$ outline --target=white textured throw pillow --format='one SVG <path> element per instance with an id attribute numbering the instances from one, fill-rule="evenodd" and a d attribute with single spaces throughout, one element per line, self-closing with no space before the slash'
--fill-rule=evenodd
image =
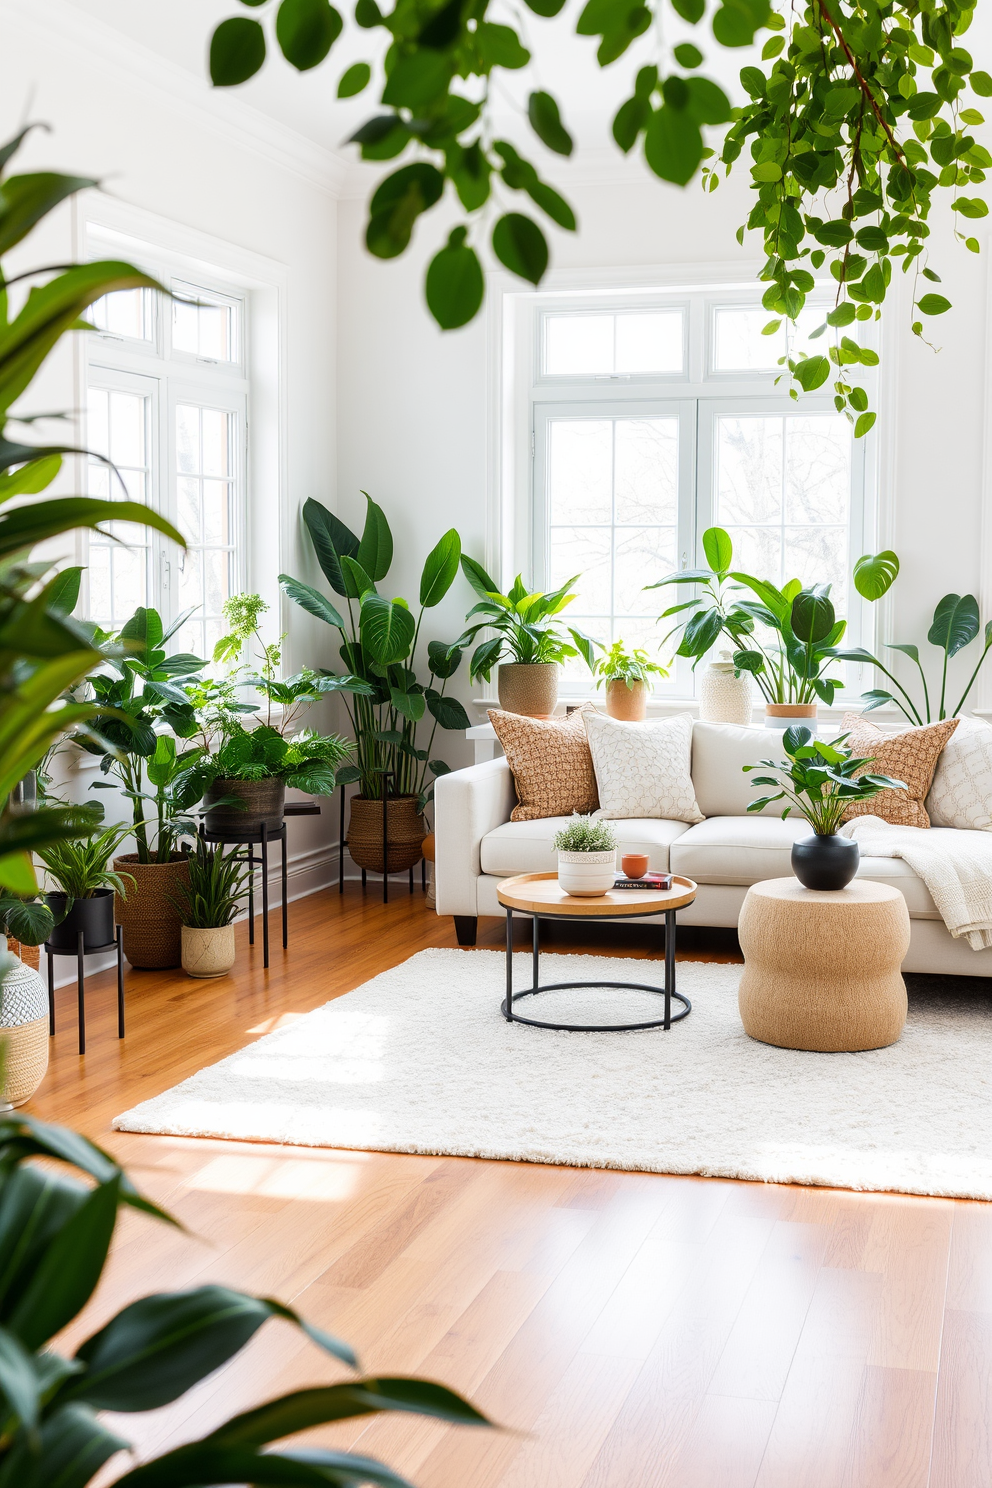
<path id="1" fill-rule="evenodd" d="M 600 807 L 594 816 L 605 818 L 654 818 L 696 823 L 704 820 L 696 801 L 690 772 L 692 717 L 689 713 L 641 722 L 623 722 L 589 710 L 583 716 L 599 792 Z"/>
<path id="2" fill-rule="evenodd" d="M 933 826 L 992 831 L 992 725 L 972 717 L 963 717 L 939 756 L 931 788 L 926 799 L 926 808 Z"/>

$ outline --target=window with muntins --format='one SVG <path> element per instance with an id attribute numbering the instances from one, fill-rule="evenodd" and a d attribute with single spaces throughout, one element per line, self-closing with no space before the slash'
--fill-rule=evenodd
<path id="1" fill-rule="evenodd" d="M 246 299 L 219 286 L 176 277 L 153 264 L 149 270 L 172 290 L 172 300 L 149 290 L 120 291 L 93 306 L 88 351 L 87 447 L 113 464 L 91 457 L 87 473 L 90 494 L 141 500 L 161 510 L 186 537 L 186 550 L 143 527 L 114 523 L 109 535 L 91 534 L 88 555 L 88 615 L 107 629 L 118 627 L 140 604 L 156 607 L 168 624 L 190 611 L 173 645 L 208 658 L 223 629 L 223 600 L 245 586 L 248 380 L 244 356 Z"/>
<path id="2" fill-rule="evenodd" d="M 689 662 L 671 658 L 678 639 L 662 644 L 674 621 L 657 622 L 662 610 L 689 597 L 686 589 L 646 587 L 681 568 L 704 566 L 700 537 L 709 525 L 723 526 L 734 540 L 734 568 L 776 582 L 830 583 L 838 615 L 848 618 L 850 645 L 866 641 L 861 601 L 848 583 L 853 561 L 871 547 L 871 467 L 865 449 L 826 392 L 791 397 L 777 361 L 788 349 L 786 325 L 773 326 L 754 289 L 715 289 L 645 295 L 535 296 L 530 391 L 532 494 L 530 531 L 517 534 L 516 568 L 533 570 L 535 586 L 553 588 L 580 574 L 569 616 L 604 646 L 619 638 L 672 662 L 671 678 L 655 687 L 662 696 L 691 696 L 695 685 Z M 831 305 L 827 289 L 811 297 L 792 339 L 793 351 L 824 351 L 824 339 L 809 340 Z M 563 680 L 563 695 L 589 695 L 593 689 L 587 668 L 572 662 Z"/>

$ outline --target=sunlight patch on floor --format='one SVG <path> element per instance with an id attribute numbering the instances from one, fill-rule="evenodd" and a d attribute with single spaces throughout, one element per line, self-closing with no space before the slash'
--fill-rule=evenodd
<path id="1" fill-rule="evenodd" d="M 275 1198 L 340 1202 L 353 1196 L 362 1175 L 359 1166 L 348 1160 L 329 1159 L 318 1164 L 304 1160 L 261 1157 L 237 1154 L 217 1157 L 184 1179 L 183 1186 L 198 1191 L 259 1196 Z"/>

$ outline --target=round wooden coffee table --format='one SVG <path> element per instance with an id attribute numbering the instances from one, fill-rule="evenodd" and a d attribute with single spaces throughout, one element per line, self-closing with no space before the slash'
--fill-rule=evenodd
<path id="1" fill-rule="evenodd" d="M 697 885 L 688 878 L 673 876 L 671 890 L 611 890 L 599 898 L 571 896 L 560 888 L 556 873 L 518 875 L 497 885 L 497 897 L 506 910 L 506 996 L 500 1007 L 505 1019 L 556 1031 L 604 1032 L 665 1028 L 687 1016 L 691 1009 L 690 1001 L 675 990 L 676 911 L 694 901 Z M 611 920 L 659 914 L 665 914 L 665 978 L 663 986 L 617 981 L 584 981 L 539 985 L 540 919 L 581 920 Z M 605 988 L 642 991 L 664 996 L 664 1017 L 632 1023 L 597 1025 L 551 1022 L 522 1017 L 513 1008 L 521 999 L 549 991 L 564 991 L 585 988 Z M 519 992 L 513 992 L 513 912 L 532 916 L 533 973 L 532 986 Z M 673 1014 L 671 1008 L 672 999 L 681 1004 L 681 1011 Z"/>
<path id="2" fill-rule="evenodd" d="M 795 878 L 779 878 L 750 886 L 739 917 L 738 933 L 745 960 L 739 988 L 739 1007 L 745 1032 L 754 1039 L 783 1048 L 821 1052 L 853 1052 L 886 1047 L 899 1039 L 907 1014 L 907 994 L 900 967 L 910 945 L 910 922 L 904 895 L 889 885 L 858 879 L 839 892 L 804 889 Z"/>

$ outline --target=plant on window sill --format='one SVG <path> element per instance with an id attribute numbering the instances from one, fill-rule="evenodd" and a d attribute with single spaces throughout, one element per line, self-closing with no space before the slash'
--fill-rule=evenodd
<path id="1" fill-rule="evenodd" d="M 577 597 L 569 590 L 581 575 L 576 575 L 552 593 L 529 592 L 518 574 L 508 594 L 504 596 L 480 564 L 466 555 L 461 555 L 462 570 L 480 600 L 465 617 L 470 623 L 451 649 L 468 647 L 486 628 L 498 633 L 479 644 L 471 657 L 469 672 L 472 680 L 490 682 L 493 669 L 502 661 L 527 665 L 556 663 L 581 656 L 591 671 L 595 665 L 594 648 L 598 644 L 578 629 L 560 621 L 557 617 Z"/>

